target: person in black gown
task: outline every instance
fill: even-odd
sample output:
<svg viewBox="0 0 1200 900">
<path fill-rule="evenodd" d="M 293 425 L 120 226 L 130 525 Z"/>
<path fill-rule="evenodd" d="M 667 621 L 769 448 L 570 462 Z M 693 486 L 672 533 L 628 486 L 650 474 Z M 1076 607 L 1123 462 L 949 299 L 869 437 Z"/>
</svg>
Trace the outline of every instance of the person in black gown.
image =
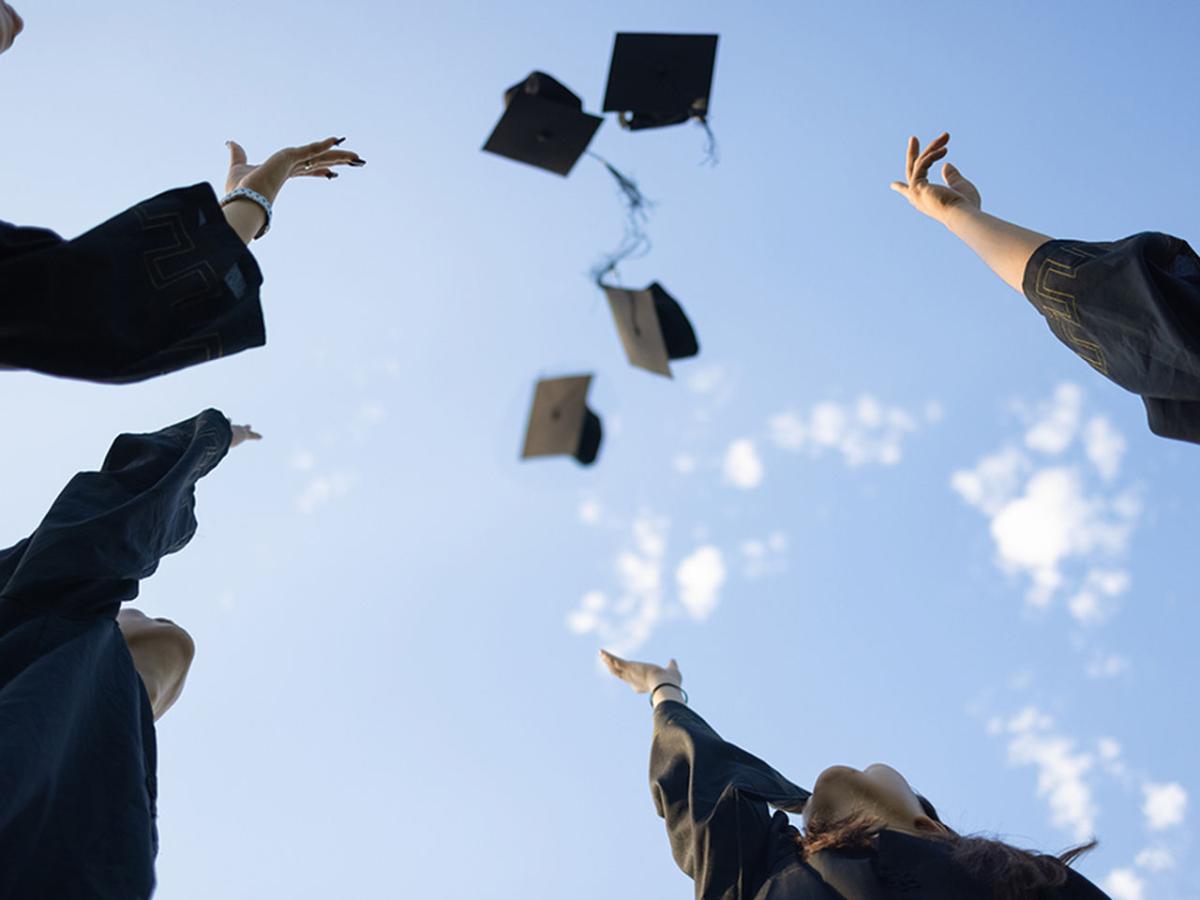
<svg viewBox="0 0 1200 900">
<path fill-rule="evenodd" d="M 1102 900 L 1106 895 L 1067 865 L 1092 844 L 1056 857 L 1020 850 L 998 841 L 958 835 L 940 820 L 932 803 L 913 791 L 898 771 L 880 764 L 861 771 L 834 765 L 819 775 L 811 792 L 792 783 L 767 763 L 724 740 L 686 704 L 680 671 L 673 659 L 666 667 L 625 660 L 601 650 L 601 656 L 611 672 L 639 693 L 649 693 L 654 709 L 654 731 L 650 763 L 650 787 L 657 813 L 664 818 L 675 862 L 694 882 L 696 900 L 882 900 L 919 897 L 925 900 L 1016 898 Z M 790 823 L 787 811 L 803 815 L 803 832 Z"/>
<path fill-rule="evenodd" d="M 245 151 L 233 141 L 225 197 L 220 201 L 207 183 L 172 190 L 143 201 L 69 242 L 46 228 L 16 226 L 0 220 L 0 366 L 106 383 L 136 382 L 265 344 L 266 337 L 259 297 L 262 275 L 246 244 L 269 228 L 269 212 L 285 181 L 295 177 L 336 178 L 335 166 L 366 164 L 355 152 L 337 149 L 344 139 L 332 138 L 278 151 L 260 165 L 249 165 Z M 0 52 L 7 48 L 25 26 L 14 10 L 0 2 Z"/>
<path fill-rule="evenodd" d="M 910 138 L 906 154 L 906 178 L 891 185 L 919 211 L 941 223 L 971 247 L 1008 285 L 1023 293 L 1046 321 L 1052 333 L 1095 370 L 1122 387 L 1142 397 L 1151 431 L 1162 436 L 1200 444 L 1200 258 L 1182 238 L 1149 231 L 1111 242 L 1057 240 L 982 212 L 979 190 L 952 164 L 943 164 L 944 186 L 929 182 L 930 166 L 948 153 L 949 134 L 943 133 L 922 151 L 916 137 Z"/>
<path fill-rule="evenodd" d="M 247 426 L 234 426 L 217 410 L 208 411 L 152 434 L 123 434 L 115 440 L 100 470 L 79 473 L 65 486 L 34 533 L 0 554 L 0 900 L 43 900 L 87 897 L 138 900 L 152 895 L 157 850 L 155 721 L 179 698 L 194 651 L 191 637 L 175 623 L 121 606 L 138 595 L 140 581 L 154 573 L 161 558 L 184 547 L 195 533 L 194 484 L 220 462 L 231 446 L 258 436 Z"/>
</svg>

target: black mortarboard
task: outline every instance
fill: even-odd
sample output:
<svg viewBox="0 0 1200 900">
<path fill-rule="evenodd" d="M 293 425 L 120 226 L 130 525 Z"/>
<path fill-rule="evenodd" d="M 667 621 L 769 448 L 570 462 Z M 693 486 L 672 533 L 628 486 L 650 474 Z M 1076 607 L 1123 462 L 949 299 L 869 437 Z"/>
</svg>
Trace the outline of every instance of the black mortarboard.
<svg viewBox="0 0 1200 900">
<path fill-rule="evenodd" d="M 538 380 L 536 387 L 528 423 L 522 458 L 553 455 L 570 455 L 582 464 L 589 465 L 596 460 L 602 436 L 601 420 L 587 405 L 587 397 L 592 375 L 582 375 Z"/>
<path fill-rule="evenodd" d="M 707 115 L 718 36 L 635 33 L 618 33 L 615 39 L 603 109 L 620 113 L 622 125 L 633 130 L 677 124 L 694 117 L 704 120 Z"/>
<path fill-rule="evenodd" d="M 680 305 L 655 281 L 643 290 L 634 290 L 608 285 L 601 285 L 607 296 L 617 329 L 630 363 L 646 370 L 671 377 L 668 361 L 694 356 L 699 352 L 698 342 L 692 326 Z"/>
<path fill-rule="evenodd" d="M 581 99 L 549 75 L 534 71 L 523 81 L 505 91 L 506 109 L 484 146 L 484 150 L 566 176 L 589 144 L 603 119 L 583 112 Z"/>
</svg>

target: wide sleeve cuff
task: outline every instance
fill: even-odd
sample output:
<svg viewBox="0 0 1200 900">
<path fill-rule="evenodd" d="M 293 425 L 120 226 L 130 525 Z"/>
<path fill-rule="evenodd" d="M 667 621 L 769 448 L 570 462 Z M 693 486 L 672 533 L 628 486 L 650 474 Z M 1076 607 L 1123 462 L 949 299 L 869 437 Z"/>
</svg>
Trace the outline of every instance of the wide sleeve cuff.
<svg viewBox="0 0 1200 900">
<path fill-rule="evenodd" d="M 15 599 L 30 608 L 67 615 L 114 614 L 120 603 L 136 598 L 139 580 L 154 573 L 162 557 L 177 551 L 188 543 L 196 531 L 194 484 L 220 462 L 230 447 L 232 435 L 228 420 L 216 410 L 207 410 L 193 418 L 150 434 L 121 434 L 112 445 L 100 470 L 79 473 L 65 486 L 32 536 L 0 557 L 0 574 L 10 573 L 0 588 L 0 596 Z"/>
<path fill-rule="evenodd" d="M 14 246 L 0 258 L 0 363 L 70 377 L 113 383 L 138 381 L 262 345 L 266 338 L 259 293 L 263 278 L 254 257 L 228 224 L 210 185 L 199 184 L 162 193 L 138 204 L 71 241 L 52 243 L 45 235 L 19 253 Z"/>
</svg>

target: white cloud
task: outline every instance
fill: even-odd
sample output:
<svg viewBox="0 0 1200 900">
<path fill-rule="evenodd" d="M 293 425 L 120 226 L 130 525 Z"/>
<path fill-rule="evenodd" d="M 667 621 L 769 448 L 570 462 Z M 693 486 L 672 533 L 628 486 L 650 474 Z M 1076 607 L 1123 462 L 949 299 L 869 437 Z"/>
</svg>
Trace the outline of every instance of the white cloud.
<svg viewBox="0 0 1200 900">
<path fill-rule="evenodd" d="M 752 489 L 760 485 L 764 476 L 764 468 L 753 440 L 742 438 L 733 441 L 729 446 L 724 458 L 723 471 L 726 480 L 739 488 Z"/>
<path fill-rule="evenodd" d="M 1129 589 L 1131 579 L 1127 571 L 1121 570 L 1093 569 L 1088 571 L 1081 588 L 1068 602 L 1068 610 L 1074 618 L 1083 624 L 1097 624 L 1109 618 L 1114 610 L 1114 599 Z"/>
<path fill-rule="evenodd" d="M 1139 852 L 1135 859 L 1136 865 L 1151 872 L 1158 873 L 1170 870 L 1175 866 L 1175 859 L 1173 854 L 1165 848 L 1159 847 L 1148 847 Z"/>
<path fill-rule="evenodd" d="M 289 464 L 294 470 L 304 472 L 310 471 L 315 467 L 316 461 L 314 454 L 307 450 L 303 449 L 299 449 L 293 453 L 289 460 Z"/>
<path fill-rule="evenodd" d="M 1062 591 L 1074 591 L 1067 604 L 1070 612 L 1081 623 L 1096 624 L 1110 616 L 1115 607 L 1115 598 L 1129 588 L 1129 573 L 1114 564 L 1126 554 L 1141 507 L 1133 492 L 1113 490 L 1106 473 L 1115 475 L 1113 446 L 1122 438 L 1105 422 L 1095 417 L 1089 425 L 1096 464 L 1079 449 L 1067 456 L 1077 434 L 1082 410 L 1082 390 L 1070 384 L 1059 386 L 1051 402 L 1042 406 L 1039 418 L 1025 433 L 1025 446 L 1055 459 L 1048 463 L 1011 444 L 981 458 L 974 468 L 955 471 L 950 484 L 963 500 L 987 517 L 996 552 L 996 562 L 1004 571 L 1028 578 L 1027 600 L 1031 605 L 1045 607 Z"/>
<path fill-rule="evenodd" d="M 614 572 L 618 586 L 615 599 L 610 599 L 604 591 L 596 590 L 587 592 L 565 619 L 568 629 L 577 634 L 596 634 L 603 645 L 619 655 L 631 653 L 646 641 L 663 615 L 663 575 L 666 540 L 669 524 L 665 518 L 642 513 L 634 519 L 631 526 L 630 547 L 619 552 L 614 561 Z"/>
<path fill-rule="evenodd" d="M 1045 799 L 1050 809 L 1052 825 L 1069 830 L 1074 839 L 1082 841 L 1091 837 L 1098 810 L 1090 787 L 1085 778 L 1093 767 L 1094 761 L 1090 753 L 1076 750 L 1076 740 L 1053 731 L 1053 718 L 1030 705 L 1006 721 L 994 719 L 989 725 L 989 731 L 1008 733 L 1008 760 L 1011 765 L 1033 765 L 1037 771 L 1037 796 Z"/>
<path fill-rule="evenodd" d="M 1104 416 L 1097 416 L 1088 421 L 1083 433 L 1084 446 L 1086 455 L 1103 479 L 1110 482 L 1118 473 L 1123 455 L 1126 449 L 1126 440 Z"/>
<path fill-rule="evenodd" d="M 806 450 L 814 457 L 828 451 L 840 453 L 847 465 L 854 467 L 867 464 L 894 465 L 901 461 L 904 438 L 918 429 L 918 417 L 899 407 L 885 407 L 874 396 L 863 394 L 853 403 L 843 404 L 827 401 L 816 404 L 806 414 L 791 410 L 778 413 L 768 419 L 768 431 L 772 443 L 781 449 L 792 451 Z M 940 419 L 940 408 L 933 404 L 926 409 L 926 420 L 931 423 Z"/>
<path fill-rule="evenodd" d="M 687 377 L 686 386 L 695 393 L 702 395 L 713 394 L 728 388 L 730 379 L 728 371 L 722 366 L 710 365 L 695 370 Z"/>
<path fill-rule="evenodd" d="M 1102 884 L 1103 889 L 1111 896 L 1112 900 L 1144 900 L 1144 882 L 1133 869 L 1125 868 L 1115 868 L 1107 875 Z"/>
<path fill-rule="evenodd" d="M 699 548 L 681 562 L 676 571 L 676 579 L 680 592 L 680 599 L 688 613 L 694 619 L 702 621 L 710 615 L 718 603 L 720 590 L 726 578 L 726 571 L 721 550 L 711 544 Z"/>
<path fill-rule="evenodd" d="M 1163 830 L 1182 823 L 1184 819 L 1188 799 L 1186 790 L 1179 783 L 1155 783 L 1149 782 L 1143 785 L 1144 801 L 1142 809 L 1150 830 Z"/>
<path fill-rule="evenodd" d="M 672 459 L 672 464 L 675 471 L 681 474 L 690 474 L 696 470 L 697 464 L 695 457 L 687 454 L 678 454 Z"/>
<path fill-rule="evenodd" d="M 765 539 L 753 538 L 742 541 L 739 547 L 744 577 L 755 578 L 784 571 L 786 567 L 786 553 L 789 543 L 787 534 L 781 531 L 774 531 Z"/>
<path fill-rule="evenodd" d="M 951 485 L 967 503 L 979 509 L 988 516 L 994 516 L 1001 511 L 1019 489 L 1024 473 L 1029 469 L 1029 462 L 1022 452 L 1013 447 L 1007 447 L 998 452 L 982 458 L 974 469 L 956 471 L 951 477 Z"/>
<path fill-rule="evenodd" d="M 1085 670 L 1088 677 L 1094 679 L 1101 679 L 1117 677 L 1129 671 L 1131 667 L 1129 660 L 1117 654 L 1102 654 L 1094 657 L 1089 661 Z"/>
<path fill-rule="evenodd" d="M 602 513 L 602 509 L 599 503 L 594 500 L 586 500 L 580 503 L 578 513 L 581 522 L 591 525 L 599 523 Z"/>
<path fill-rule="evenodd" d="M 1084 393 L 1077 385 L 1066 383 L 1058 386 L 1052 399 L 1039 407 L 1037 419 L 1025 434 L 1025 445 L 1030 449 L 1050 455 L 1057 455 L 1065 451 L 1075 438 L 1078 431 Z"/>
<path fill-rule="evenodd" d="M 356 479 L 353 475 L 345 472 L 335 472 L 331 474 L 316 476 L 310 479 L 296 500 L 296 508 L 302 513 L 308 515 L 327 503 L 345 496 L 354 486 Z"/>
<path fill-rule="evenodd" d="M 1098 740 L 1097 744 L 1100 757 L 1104 762 L 1111 762 L 1117 760 L 1121 754 L 1121 745 L 1117 740 L 1110 737 L 1103 737 Z"/>
</svg>

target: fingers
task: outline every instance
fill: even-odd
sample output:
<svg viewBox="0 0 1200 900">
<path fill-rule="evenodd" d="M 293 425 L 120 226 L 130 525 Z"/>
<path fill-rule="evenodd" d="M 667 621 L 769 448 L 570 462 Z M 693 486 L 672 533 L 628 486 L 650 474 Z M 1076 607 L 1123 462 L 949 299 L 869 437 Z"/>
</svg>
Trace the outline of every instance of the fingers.
<svg viewBox="0 0 1200 900">
<path fill-rule="evenodd" d="M 934 150 L 927 149 L 917 160 L 910 180 L 910 185 L 928 180 L 928 176 L 929 170 L 934 162 L 946 156 L 948 152 L 947 148 L 944 147 Z"/>
<path fill-rule="evenodd" d="M 889 184 L 890 189 L 899 193 L 906 197 L 908 196 L 909 188 L 905 182 L 898 181 L 894 181 Z"/>
<path fill-rule="evenodd" d="M 303 166 L 294 168 L 288 178 L 299 177 L 317 176 L 331 179 L 339 177 L 338 174 L 326 167 L 310 168 Z"/>
<path fill-rule="evenodd" d="M 918 155 L 919 147 L 918 139 L 914 136 L 910 136 L 907 146 L 906 153 L 906 165 L 905 169 L 907 181 L 911 182 L 913 167 Z"/>
<path fill-rule="evenodd" d="M 947 184 L 952 186 L 956 183 L 961 183 L 967 180 L 956 167 L 952 163 L 946 162 L 942 168 L 942 175 L 943 179 Z"/>
<path fill-rule="evenodd" d="M 929 169 L 933 163 L 947 155 L 948 151 L 948 144 L 950 137 L 948 132 L 944 132 L 928 144 L 923 152 L 916 158 L 910 171 L 908 180 L 910 185 L 916 182 L 927 180 Z"/>
<path fill-rule="evenodd" d="M 226 145 L 230 150 L 231 157 L 230 162 L 231 167 L 247 164 L 247 156 L 245 151 L 239 144 L 231 140 L 226 142 Z"/>
</svg>

